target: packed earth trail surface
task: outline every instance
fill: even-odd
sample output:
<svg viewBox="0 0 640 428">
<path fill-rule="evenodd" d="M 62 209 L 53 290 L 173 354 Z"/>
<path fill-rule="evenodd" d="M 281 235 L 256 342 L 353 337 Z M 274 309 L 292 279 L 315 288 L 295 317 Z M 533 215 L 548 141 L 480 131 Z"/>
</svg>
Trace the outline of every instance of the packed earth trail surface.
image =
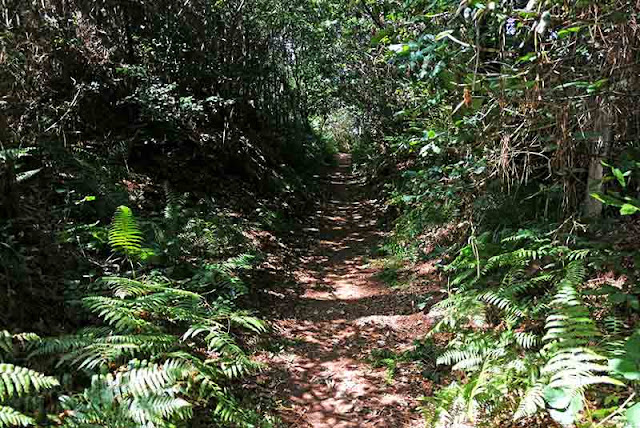
<svg viewBox="0 0 640 428">
<path fill-rule="evenodd" d="M 412 348 L 414 340 L 423 338 L 429 327 L 429 319 L 417 306 L 426 299 L 426 289 L 392 289 L 378 278 L 381 268 L 370 260 L 372 252 L 380 242 L 383 235 L 378 224 L 379 210 L 378 202 L 368 196 L 366 186 L 350 173 L 350 156 L 342 154 L 338 156 L 339 165 L 326 178 L 330 196 L 311 221 L 314 227 L 305 228 L 307 234 L 316 234 L 308 251 L 301 256 L 295 274 L 297 294 L 283 295 L 272 316 L 275 334 L 287 344 L 282 350 L 262 356 L 267 368 L 261 376 L 263 389 L 281 403 L 281 418 L 292 427 L 336 428 L 359 427 L 416 427 L 425 425 L 418 410 L 418 397 L 431 394 L 431 384 L 421 373 L 418 365 L 400 362 L 394 372 L 373 364 L 372 355 L 385 350 L 397 355 Z"/>
</svg>

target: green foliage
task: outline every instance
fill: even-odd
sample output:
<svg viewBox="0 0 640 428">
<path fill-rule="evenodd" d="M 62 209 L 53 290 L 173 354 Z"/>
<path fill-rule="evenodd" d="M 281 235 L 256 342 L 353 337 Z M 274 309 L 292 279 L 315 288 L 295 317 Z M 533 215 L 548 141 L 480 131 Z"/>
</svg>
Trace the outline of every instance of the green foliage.
<svg viewBox="0 0 640 428">
<path fill-rule="evenodd" d="M 626 357 L 610 359 L 610 350 L 600 345 L 626 338 L 624 329 L 611 331 L 597 322 L 583 296 L 588 264 L 597 258 L 595 252 L 587 248 L 574 250 L 532 230 L 523 230 L 494 242 L 487 234 L 472 240 L 445 269 L 453 274 L 448 297 L 432 307 L 430 314 L 438 320 L 432 332 L 452 331 L 457 334 L 438 358 L 438 363 L 467 373 L 465 384 L 453 386 L 425 402 L 428 416 L 443 427 L 446 421 L 470 422 L 484 421 L 503 413 L 511 413 L 516 420 L 532 416 L 543 409 L 561 425 L 570 425 L 582 418 L 586 390 L 603 384 L 622 385 L 626 366 L 632 370 L 635 365 Z M 635 343 L 632 335 L 626 343 Z"/>
<path fill-rule="evenodd" d="M 63 400 L 63 406 L 76 412 L 69 426 L 79 426 L 92 420 L 111 426 L 125 426 L 132 423 L 165 426 L 190 417 L 194 405 L 215 405 L 218 420 L 240 422 L 244 420 L 244 411 L 226 389 L 225 385 L 229 380 L 244 376 L 260 368 L 238 344 L 234 332 L 244 330 L 256 335 L 265 331 L 264 323 L 248 314 L 236 311 L 207 300 L 203 294 L 151 278 L 136 280 L 118 277 L 107 277 L 100 280 L 106 294 L 87 297 L 82 300 L 88 310 L 104 321 L 104 326 L 86 329 L 69 336 L 46 339 L 32 355 L 54 354 L 59 356 L 59 364 L 93 372 L 109 370 L 109 375 L 96 374 L 88 388 Z"/>
<path fill-rule="evenodd" d="M 133 360 L 114 374 L 93 375 L 90 387 L 80 394 L 60 398 L 63 408 L 72 414 L 64 420 L 64 426 L 73 427 L 80 427 L 88 424 L 119 427 L 136 426 L 172 426 L 176 422 L 188 420 L 192 415 L 192 405 L 178 394 L 184 390 L 181 384 L 186 383 L 193 370 L 190 365 L 182 361 L 169 359 L 160 364 L 153 364 L 146 361 Z"/>
<path fill-rule="evenodd" d="M 0 405 L 0 427 L 28 426 L 33 424 L 34 420 L 30 417 L 26 416 L 12 408 Z"/>
<path fill-rule="evenodd" d="M 388 384 L 392 384 L 396 369 L 398 359 L 395 354 L 387 349 L 374 349 L 371 354 L 369 359 L 373 367 L 377 368 L 382 367 L 386 367 L 386 372 L 385 379 Z"/>
<path fill-rule="evenodd" d="M 164 218 L 152 223 L 156 242 L 157 254 L 162 254 L 168 264 L 178 264 L 190 258 L 209 259 L 220 259 L 253 249 L 243 233 L 251 226 L 241 219 L 234 218 L 228 210 L 222 209 L 213 201 L 207 200 L 201 200 L 195 205 L 187 203 L 188 194 L 180 194 L 174 191 L 165 182 L 165 203 L 163 212 Z"/>
<path fill-rule="evenodd" d="M 627 380 L 634 381 L 640 380 L 640 331 L 637 331 L 625 341 L 623 350 L 616 352 L 616 358 L 609 359 L 609 367 L 613 373 Z"/>
<path fill-rule="evenodd" d="M 120 252 L 128 258 L 137 258 L 142 252 L 142 246 L 143 238 L 142 233 L 138 226 L 137 222 L 130 208 L 124 206 L 120 206 L 116 209 L 108 234 L 109 244 L 114 251 Z"/>
<path fill-rule="evenodd" d="M 52 377 L 46 376 L 40 373 L 30 369 L 9 364 L 4 363 L 0 365 L 0 401 L 4 401 L 14 396 L 21 397 L 32 392 L 37 392 L 43 389 L 48 389 L 58 385 L 58 381 Z"/>
<path fill-rule="evenodd" d="M 366 171 L 385 179 L 389 217 L 394 217 L 394 236 L 384 248 L 393 254 L 417 259 L 461 250 L 444 271 L 452 274 L 446 299 L 434 306 L 435 331 L 451 331 L 456 335 L 438 361 L 464 371 L 467 379 L 442 389 L 430 404 L 443 421 L 482 421 L 503 411 L 523 418 L 544 408 L 564 425 L 589 416 L 586 394 L 620 382 L 637 391 L 637 341 L 628 329 L 640 305 L 635 289 L 589 284 L 586 275 L 601 265 L 597 251 L 569 246 L 584 229 L 575 215 L 586 202 L 593 168 L 606 154 L 609 173 L 594 197 L 628 215 L 638 212 L 637 149 L 638 133 L 636 11 L 631 1 L 531 2 L 232 0 L 228 1 L 74 2 L 3 0 L 0 73 L 0 141 L 8 146 L 0 149 L 0 300 L 12 306 L 6 321 L 71 334 L 45 339 L 31 355 L 46 366 L 46 354 L 58 355 L 59 369 L 73 375 L 62 407 L 75 414 L 60 424 L 123 426 L 185 424 L 192 411 L 208 407 L 225 425 L 256 419 L 235 401 L 227 386 L 256 368 L 242 346 L 244 336 L 261 332 L 265 325 L 234 307 L 250 288 L 240 267 L 254 262 L 224 263 L 226 258 L 254 250 L 245 230 L 262 226 L 275 230 L 304 176 L 336 149 L 351 149 L 357 162 L 367 162 Z M 107 256 L 107 245 L 133 263 L 149 257 L 142 229 L 155 229 L 154 255 L 132 281 Z M 506 229 L 557 218 L 560 231 L 573 231 L 563 244 L 550 235 L 527 230 L 502 240 Z M 12 404 L 0 408 L 1 423 L 25 423 Z M 18 336 L 0 335 L 0 350 L 9 353 Z M 628 265 L 618 243 L 606 242 L 609 254 Z M 630 421 L 640 412 L 630 397 L 625 410 Z M 258 198 L 275 199 L 274 206 L 255 208 Z M 167 177 L 164 208 L 156 197 Z M 315 198 L 305 195 L 299 207 L 312 208 Z M 24 361 L 2 356 L 15 371 Z M 241 219 L 253 211 L 259 219 L 255 224 Z M 65 288 L 66 302 L 56 284 L 73 284 Z M 132 204 L 143 223 L 124 204 Z M 118 205 L 109 228 L 106 220 Z M 460 243 L 470 229 L 468 245 Z"/>
<path fill-rule="evenodd" d="M 624 172 L 618 168 L 608 164 L 603 161 L 602 163 L 605 167 L 609 168 L 611 172 L 611 176 L 605 176 L 602 181 L 603 183 L 614 182 L 621 192 L 614 190 L 609 190 L 605 192 L 592 192 L 591 196 L 606 205 L 619 208 L 620 215 L 631 215 L 640 211 L 640 201 L 631 195 L 629 191 L 630 177 L 634 171 L 638 169 L 639 164 L 635 161 L 633 168 Z"/>
<path fill-rule="evenodd" d="M 24 171 L 19 171 L 24 168 L 22 166 L 18 161 L 22 158 L 29 157 L 36 147 L 25 147 L 23 148 L 0 148 L 0 168 L 7 168 L 10 170 L 10 174 L 13 175 L 16 183 L 21 183 L 31 178 L 40 172 L 42 168 L 33 169 Z"/>
<path fill-rule="evenodd" d="M 433 342 L 429 338 L 422 340 L 416 340 L 411 348 L 402 352 L 394 352 L 385 348 L 373 349 L 366 360 L 374 367 L 382 367 L 386 368 L 386 382 L 391 385 L 392 384 L 399 364 L 410 364 L 420 369 L 423 373 L 427 373 L 431 380 L 435 382 L 439 381 L 440 377 L 436 367 L 436 348 Z"/>
<path fill-rule="evenodd" d="M 29 426 L 35 423 L 34 419 L 10 406 L 1 403 L 19 404 L 21 399 L 29 397 L 37 397 L 40 392 L 60 385 L 58 379 L 27 368 L 9 363 L 0 363 L 0 423 L 0 427 Z M 0 332 L 0 362 L 14 353 L 14 342 L 36 341 L 39 339 L 36 335 L 28 333 L 13 335 L 4 330 Z"/>
</svg>

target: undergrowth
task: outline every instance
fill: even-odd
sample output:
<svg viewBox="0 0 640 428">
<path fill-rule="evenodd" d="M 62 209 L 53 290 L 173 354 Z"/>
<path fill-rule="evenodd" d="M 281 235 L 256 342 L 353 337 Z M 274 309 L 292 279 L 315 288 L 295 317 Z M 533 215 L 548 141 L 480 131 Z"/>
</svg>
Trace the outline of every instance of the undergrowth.
<svg viewBox="0 0 640 428">
<path fill-rule="evenodd" d="M 192 426 L 190 420 L 206 417 L 208 426 L 272 426 L 275 422 L 258 412 L 235 392 L 239 381 L 261 368 L 251 357 L 244 344 L 248 338 L 266 332 L 266 323 L 237 308 L 236 300 L 249 291 L 242 278 L 242 270 L 251 269 L 260 258 L 254 254 L 242 254 L 216 261 L 214 252 L 195 264 L 195 256 L 201 254 L 199 241 L 215 245 L 217 237 L 200 232 L 195 242 L 188 233 L 198 211 L 189 211 L 179 199 L 168 196 L 163 218 L 154 220 L 165 233 L 147 248 L 146 239 L 154 228 L 144 231 L 141 225 L 150 223 L 139 221 L 128 206 L 118 206 L 105 238 L 113 252 L 111 272 L 89 284 L 78 284 L 67 291 L 68 306 L 88 320 L 87 325 L 70 334 L 42 338 L 28 334 L 14 335 L 3 332 L 1 345 L 3 360 L 14 353 L 14 343 L 23 343 L 24 352 L 20 361 L 48 369 L 53 376 L 46 376 L 30 369 L 8 363 L 0 364 L 0 426 L 29 425 L 34 422 L 34 409 L 40 408 L 38 419 L 66 427 L 102 426 L 117 427 L 145 426 L 152 427 Z M 57 399 L 47 399 L 41 392 L 56 387 Z M 165 262 L 171 269 L 160 268 Z M 179 273 L 175 267 L 183 265 Z"/>
<path fill-rule="evenodd" d="M 443 268 L 451 277 L 444 298 L 430 309 L 430 316 L 437 320 L 430 334 L 449 331 L 455 335 L 438 357 L 437 363 L 450 368 L 452 374 L 464 372 L 463 381 L 453 381 L 432 397 L 424 398 L 423 410 L 430 424 L 443 427 L 467 423 L 483 426 L 507 425 L 509 417 L 514 421 L 535 418 L 544 413 L 565 427 L 578 422 L 581 426 L 616 426 L 632 419 L 637 405 L 633 400 L 638 392 L 640 346 L 636 346 L 640 337 L 640 331 L 626 321 L 636 305 L 638 289 L 633 285 L 621 283 L 616 287 L 600 287 L 598 281 L 587 279 L 605 265 L 612 253 L 584 246 L 569 247 L 558 241 L 553 234 L 530 229 L 494 236 L 488 233 L 471 237 L 455 259 Z M 617 304 L 623 295 L 629 304 Z"/>
</svg>

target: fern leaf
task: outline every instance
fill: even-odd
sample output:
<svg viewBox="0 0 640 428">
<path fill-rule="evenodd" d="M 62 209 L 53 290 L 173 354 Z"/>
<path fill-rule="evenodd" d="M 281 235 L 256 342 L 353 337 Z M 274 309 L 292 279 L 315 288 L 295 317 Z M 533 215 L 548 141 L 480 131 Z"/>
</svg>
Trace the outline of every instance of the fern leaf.
<svg viewBox="0 0 640 428">
<path fill-rule="evenodd" d="M 39 391 L 43 389 L 48 389 L 59 385 L 58 380 L 53 377 L 47 376 L 36 371 L 23 367 L 16 366 L 12 364 L 0 364 L 0 402 L 12 397 L 21 397 L 27 394 L 32 390 Z"/>
<path fill-rule="evenodd" d="M 525 349 L 530 349 L 535 347 L 539 345 L 540 341 L 539 337 L 533 333 L 527 332 L 516 332 L 514 335 L 515 340 L 518 345 Z"/>
<path fill-rule="evenodd" d="M 264 322 L 257 318 L 243 314 L 238 314 L 234 313 L 229 315 L 229 320 L 235 324 L 245 328 L 248 330 L 258 334 L 266 331 L 266 326 Z"/>
<path fill-rule="evenodd" d="M 157 331 L 158 329 L 150 322 L 140 318 L 140 310 L 129 302 L 123 302 L 119 299 L 115 299 L 101 296 L 91 296 L 83 299 L 83 303 L 89 310 L 105 320 L 109 324 L 114 326 L 119 332 L 146 331 Z"/>
<path fill-rule="evenodd" d="M 545 384 L 537 383 L 529 388 L 526 392 L 512 418 L 516 420 L 527 417 L 533 416 L 540 409 L 545 408 L 544 393 Z"/>
<path fill-rule="evenodd" d="M 500 309 L 506 312 L 507 314 L 512 315 L 517 318 L 523 317 L 524 315 L 522 308 L 518 307 L 518 303 L 515 302 L 511 299 L 500 295 L 492 291 L 488 291 L 479 296 L 479 299 Z"/>
<path fill-rule="evenodd" d="M 109 244 L 114 251 L 118 251 L 128 257 L 135 257 L 141 254 L 143 240 L 142 233 L 138 226 L 137 222 L 130 208 L 124 206 L 120 206 L 116 209 L 108 235 L 108 240 Z"/>
<path fill-rule="evenodd" d="M 168 420 L 172 418 L 183 420 L 191 419 L 193 413 L 191 403 L 181 398 L 167 395 L 152 395 L 143 397 L 137 397 L 131 400 L 127 403 L 128 411 L 134 421 L 144 426 L 146 423 L 153 422 L 162 424 L 163 420 Z"/>
<path fill-rule="evenodd" d="M 25 426 L 35 425 L 35 421 L 31 418 L 25 415 L 10 407 L 0 405 L 0 428 L 6 427 Z"/>
<path fill-rule="evenodd" d="M 174 221 L 178 219 L 182 208 L 185 203 L 185 195 L 181 195 L 176 192 L 170 188 L 168 181 L 165 181 L 163 185 L 164 189 L 166 202 L 164 211 L 164 215 L 165 219 L 169 220 Z"/>
<path fill-rule="evenodd" d="M 0 161 L 4 162 L 16 160 L 30 155 L 30 153 L 36 149 L 36 147 L 26 147 L 24 148 L 14 148 L 4 149 L 0 150 Z"/>
<path fill-rule="evenodd" d="M 6 354 L 10 354 L 13 350 L 13 337 L 8 331 L 4 330 L 3 330 L 1 331 L 0 332 L 0 351 Z"/>
</svg>

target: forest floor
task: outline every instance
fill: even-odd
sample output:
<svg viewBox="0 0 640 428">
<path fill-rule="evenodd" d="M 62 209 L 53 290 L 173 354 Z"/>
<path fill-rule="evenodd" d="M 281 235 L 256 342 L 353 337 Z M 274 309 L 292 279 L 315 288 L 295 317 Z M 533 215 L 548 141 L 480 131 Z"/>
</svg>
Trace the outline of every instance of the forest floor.
<svg viewBox="0 0 640 428">
<path fill-rule="evenodd" d="M 415 340 L 423 338 L 429 328 L 430 322 L 425 313 L 418 308 L 419 303 L 435 291 L 424 287 L 407 286 L 399 289 L 388 286 L 380 279 L 381 267 L 373 261 L 376 247 L 385 235 L 379 229 L 380 203 L 374 199 L 369 199 L 365 183 L 351 174 L 350 155 L 338 155 L 338 165 L 325 177 L 329 200 L 321 205 L 304 230 L 307 236 L 299 237 L 300 246 L 306 240 L 306 249 L 299 254 L 294 272 L 295 293 L 282 294 L 275 305 L 269 305 L 275 340 L 287 344 L 281 349 L 262 353 L 259 358 L 267 367 L 258 380 L 258 387 L 280 403 L 280 416 L 289 426 L 322 428 L 373 427 L 417 427 L 425 424 L 418 410 L 418 397 L 431 394 L 432 385 L 421 373 L 425 366 L 399 361 L 392 369 L 375 363 L 375 355 L 399 355 L 412 349 Z"/>
</svg>

